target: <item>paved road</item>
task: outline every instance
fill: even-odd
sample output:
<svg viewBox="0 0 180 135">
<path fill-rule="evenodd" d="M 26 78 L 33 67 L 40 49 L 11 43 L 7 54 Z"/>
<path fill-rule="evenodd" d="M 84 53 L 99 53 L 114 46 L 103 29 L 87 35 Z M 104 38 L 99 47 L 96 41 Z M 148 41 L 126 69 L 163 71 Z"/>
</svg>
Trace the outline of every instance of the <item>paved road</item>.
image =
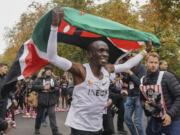
<svg viewBox="0 0 180 135">
<path fill-rule="evenodd" d="M 17 115 L 16 118 L 17 125 L 16 129 L 12 129 L 7 135 L 33 135 L 34 129 L 34 127 L 35 119 L 22 118 L 22 116 L 21 115 Z M 64 126 L 64 122 L 66 117 L 66 113 L 64 112 L 58 112 L 56 118 L 57 116 L 57 121 L 59 129 L 63 134 L 64 135 L 69 135 L 70 131 L 69 128 Z M 49 125 L 48 127 L 44 128 L 46 127 L 41 127 L 40 131 L 41 133 L 41 135 L 51 135 L 51 131 Z"/>
<path fill-rule="evenodd" d="M 17 115 L 16 118 L 17 125 L 16 129 L 11 129 L 9 133 L 6 135 L 33 135 L 34 129 L 34 127 L 35 119 L 22 118 L 22 115 Z M 64 135 L 69 135 L 70 133 L 70 131 L 68 127 L 64 126 L 64 122 L 67 114 L 66 112 L 58 112 L 56 116 L 57 117 L 57 121 L 59 129 L 63 134 Z M 51 135 L 51 131 L 49 125 L 48 127 L 44 127 L 42 126 L 40 130 L 41 134 L 42 135 Z M 116 120 L 117 120 L 115 116 L 115 122 L 116 124 Z M 120 134 L 116 134 L 114 135 L 118 135 Z"/>
</svg>

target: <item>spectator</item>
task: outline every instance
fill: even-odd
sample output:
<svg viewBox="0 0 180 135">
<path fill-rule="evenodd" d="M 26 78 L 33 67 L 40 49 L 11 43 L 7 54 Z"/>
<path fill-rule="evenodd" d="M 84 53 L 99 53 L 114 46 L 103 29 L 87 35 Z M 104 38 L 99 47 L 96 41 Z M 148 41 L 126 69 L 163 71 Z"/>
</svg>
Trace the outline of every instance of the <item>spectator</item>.
<svg viewBox="0 0 180 135">
<path fill-rule="evenodd" d="M 50 126 L 52 131 L 52 135 L 62 135 L 62 134 L 58 132 L 58 128 L 56 122 L 55 108 L 55 104 L 57 104 L 58 98 L 57 93 L 60 90 L 56 89 L 56 82 L 54 78 L 52 76 L 52 69 L 50 66 L 46 66 L 45 69 L 44 76 L 42 76 L 39 78 L 37 78 L 32 86 L 32 89 L 37 91 L 38 93 L 38 102 L 37 111 L 37 115 L 35 123 L 35 135 L 39 135 L 40 133 L 40 129 L 44 114 L 44 113 L 47 108 L 48 117 L 49 115 Z"/>
<path fill-rule="evenodd" d="M 62 105 L 62 111 L 66 111 L 68 108 L 68 84 L 69 86 L 68 80 L 66 75 L 63 75 L 60 82 L 61 91 Z"/>
<path fill-rule="evenodd" d="M 163 60 L 160 60 L 159 65 L 160 70 L 163 71 L 167 71 L 168 69 L 168 65 L 167 61 Z"/>
<path fill-rule="evenodd" d="M 176 78 L 172 73 L 165 71 L 159 71 L 159 55 L 156 53 L 150 53 L 147 58 L 146 60 L 147 68 L 147 75 L 144 76 L 141 80 L 141 97 L 143 105 L 146 115 L 151 117 L 150 118 L 146 131 L 147 135 L 159 135 L 163 134 L 172 135 L 179 135 L 180 131 L 180 84 Z"/>
<path fill-rule="evenodd" d="M 138 65 L 132 68 L 132 70 L 128 70 L 127 73 L 128 78 L 126 82 L 128 85 L 128 94 L 127 99 L 125 103 L 125 111 L 124 116 L 125 122 L 127 126 L 130 131 L 131 135 L 145 135 L 145 133 L 142 121 L 143 115 L 143 109 L 140 102 L 140 91 L 139 87 L 140 83 L 140 80 L 143 75 L 145 75 L 146 69 L 145 71 L 145 67 L 143 64 L 139 63 Z M 133 119 L 134 117 L 134 121 Z"/>
</svg>

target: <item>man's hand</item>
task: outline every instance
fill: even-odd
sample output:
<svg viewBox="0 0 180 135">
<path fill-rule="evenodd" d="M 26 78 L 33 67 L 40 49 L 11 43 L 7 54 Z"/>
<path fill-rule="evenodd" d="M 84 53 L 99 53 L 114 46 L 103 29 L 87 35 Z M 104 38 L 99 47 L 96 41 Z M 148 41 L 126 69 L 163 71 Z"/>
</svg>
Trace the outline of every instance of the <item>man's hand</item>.
<svg viewBox="0 0 180 135">
<path fill-rule="evenodd" d="M 128 95 L 128 94 L 127 90 L 123 89 L 121 90 L 121 94 L 123 97 L 127 97 Z"/>
<path fill-rule="evenodd" d="M 150 39 L 146 44 L 146 50 L 148 53 L 152 51 L 153 46 L 152 45 L 152 41 Z"/>
<path fill-rule="evenodd" d="M 172 120 L 171 121 L 171 116 L 167 114 L 165 114 L 162 119 L 163 121 L 163 126 L 167 126 L 171 124 Z"/>
<path fill-rule="evenodd" d="M 150 39 L 147 43 L 146 41 L 146 46 L 145 44 L 140 46 L 140 49 L 139 49 L 143 55 L 145 55 L 153 50 L 153 48 L 152 41 Z"/>
<path fill-rule="evenodd" d="M 144 104 L 144 108 L 146 109 L 152 106 L 150 104 L 152 103 L 149 101 L 145 101 Z"/>
<path fill-rule="evenodd" d="M 49 89 L 50 91 L 51 85 L 48 83 L 44 85 L 44 90 L 48 91 Z"/>
<path fill-rule="evenodd" d="M 40 78 L 42 77 L 44 72 L 45 72 L 45 69 L 41 69 L 38 74 L 37 77 Z"/>
<path fill-rule="evenodd" d="M 133 75 L 133 72 L 131 70 L 127 70 L 126 73 L 130 75 Z"/>
<path fill-rule="evenodd" d="M 105 108 L 108 108 L 112 103 L 112 99 L 108 99 L 108 100 L 105 105 Z"/>
<path fill-rule="evenodd" d="M 53 9 L 52 12 L 52 25 L 56 27 L 59 25 L 60 21 L 63 17 L 64 15 L 64 11 L 62 7 L 57 7 Z"/>
<path fill-rule="evenodd" d="M 17 108 L 18 104 L 17 101 L 14 99 L 13 98 L 12 102 L 15 108 L 16 106 Z"/>
</svg>

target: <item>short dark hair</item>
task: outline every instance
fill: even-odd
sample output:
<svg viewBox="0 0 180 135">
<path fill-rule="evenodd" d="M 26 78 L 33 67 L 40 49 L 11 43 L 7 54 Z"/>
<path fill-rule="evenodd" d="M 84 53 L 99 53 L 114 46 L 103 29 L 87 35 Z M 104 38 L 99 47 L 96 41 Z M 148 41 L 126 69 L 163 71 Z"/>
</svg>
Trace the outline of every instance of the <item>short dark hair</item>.
<svg viewBox="0 0 180 135">
<path fill-rule="evenodd" d="M 97 41 L 93 41 L 87 45 L 86 50 L 87 51 L 93 51 L 93 48 L 92 50 L 93 46 L 93 43 Z"/>
<path fill-rule="evenodd" d="M 0 67 L 7 66 L 9 66 L 5 63 L 0 63 Z"/>
<path fill-rule="evenodd" d="M 95 51 L 93 50 L 91 49 L 95 46 L 92 45 L 96 42 L 99 42 L 104 43 L 108 45 L 105 41 L 98 39 L 99 40 L 95 40 L 89 43 L 86 48 L 87 51 Z"/>
<path fill-rule="evenodd" d="M 159 54 L 155 52 L 152 52 L 148 54 L 146 58 L 146 61 L 148 61 L 149 57 L 154 57 L 158 58 L 159 61 L 160 59 L 160 58 Z"/>
<path fill-rule="evenodd" d="M 44 71 L 51 70 L 52 71 L 53 70 L 52 66 L 49 65 L 44 68 L 46 70 Z"/>
</svg>

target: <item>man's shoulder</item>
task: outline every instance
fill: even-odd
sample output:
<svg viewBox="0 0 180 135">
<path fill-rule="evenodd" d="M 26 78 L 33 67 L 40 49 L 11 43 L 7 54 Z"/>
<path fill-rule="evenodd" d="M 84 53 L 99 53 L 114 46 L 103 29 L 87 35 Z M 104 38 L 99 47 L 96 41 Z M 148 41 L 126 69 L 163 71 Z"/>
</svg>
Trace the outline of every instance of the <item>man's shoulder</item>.
<svg viewBox="0 0 180 135">
<path fill-rule="evenodd" d="M 167 71 L 166 75 L 170 77 L 173 77 L 177 79 L 178 81 L 179 83 L 180 81 L 180 76 L 178 76 L 174 73 L 173 72 L 169 72 Z"/>
<path fill-rule="evenodd" d="M 164 78 L 174 78 L 175 76 L 175 74 L 168 71 L 164 71 Z"/>
<path fill-rule="evenodd" d="M 44 78 L 43 77 L 39 77 L 37 78 L 36 78 L 34 82 L 37 83 L 42 82 Z"/>
<path fill-rule="evenodd" d="M 146 72 L 146 68 L 144 64 L 140 63 L 137 68 L 136 73 L 137 74 L 142 73 L 143 71 L 144 76 Z"/>
<path fill-rule="evenodd" d="M 140 63 L 139 66 L 145 68 L 145 65 L 142 63 Z"/>
<path fill-rule="evenodd" d="M 164 72 L 163 81 L 165 82 L 172 85 L 173 84 L 179 83 L 178 77 L 173 73 L 168 71 L 166 71 Z"/>
<path fill-rule="evenodd" d="M 90 64 L 88 63 L 83 63 L 85 64 L 77 63 L 73 62 L 73 64 L 72 68 L 68 71 L 72 73 L 72 75 L 77 75 L 78 72 L 78 75 L 82 73 L 80 72 L 84 72 L 86 67 Z"/>
</svg>

